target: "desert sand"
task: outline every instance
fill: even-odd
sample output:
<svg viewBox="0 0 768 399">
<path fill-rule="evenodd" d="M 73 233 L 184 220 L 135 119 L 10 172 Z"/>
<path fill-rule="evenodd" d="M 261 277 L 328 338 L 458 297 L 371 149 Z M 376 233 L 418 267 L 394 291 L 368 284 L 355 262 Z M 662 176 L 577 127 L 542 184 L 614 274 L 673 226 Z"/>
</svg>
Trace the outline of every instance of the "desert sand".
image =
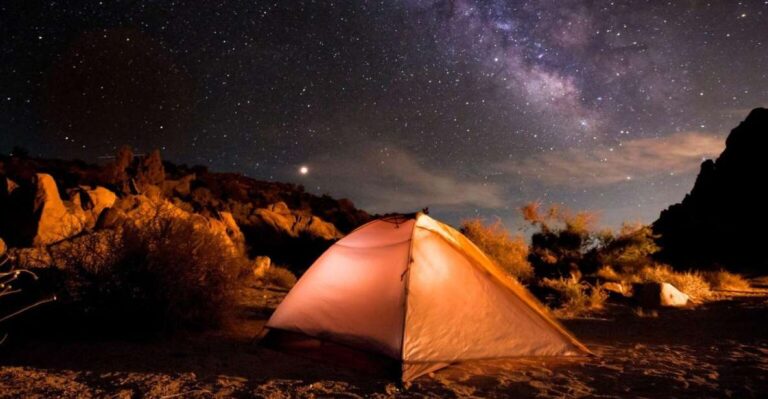
<svg viewBox="0 0 768 399">
<path fill-rule="evenodd" d="M 390 376 L 373 374 L 326 362 L 264 348 L 255 339 L 269 315 L 284 296 L 284 292 L 254 288 L 244 290 L 235 323 L 224 331 L 181 335 L 141 340 L 90 339 L 73 337 L 26 339 L 12 336 L 0 350 L 0 397 L 121 398 L 200 398 L 249 397 L 278 398 L 355 397 L 490 397 L 599 397 L 603 398 L 636 397 L 760 397 L 768 388 L 768 292 L 765 288 L 751 293 L 721 293 L 718 300 L 687 309 L 665 309 L 640 315 L 630 307 L 614 305 L 593 318 L 564 320 L 564 324 L 595 353 L 596 357 L 563 359 L 512 359 L 458 364 L 418 379 L 407 389 Z"/>
</svg>

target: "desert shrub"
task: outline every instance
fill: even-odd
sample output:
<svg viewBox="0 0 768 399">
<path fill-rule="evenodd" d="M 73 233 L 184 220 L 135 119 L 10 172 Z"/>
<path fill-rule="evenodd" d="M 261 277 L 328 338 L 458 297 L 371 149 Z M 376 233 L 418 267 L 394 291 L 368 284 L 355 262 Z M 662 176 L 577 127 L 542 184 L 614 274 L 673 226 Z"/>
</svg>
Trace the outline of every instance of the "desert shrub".
<svg viewBox="0 0 768 399">
<path fill-rule="evenodd" d="M 271 266 L 266 269 L 260 279 L 263 284 L 275 286 L 287 289 L 289 289 L 295 285 L 297 278 L 291 271 L 286 268 L 278 266 Z"/>
<path fill-rule="evenodd" d="M 750 282 L 741 275 L 722 270 L 717 271 L 710 271 L 702 272 L 702 276 L 710 285 L 713 289 L 722 290 L 743 291 L 747 291 L 751 289 Z"/>
<path fill-rule="evenodd" d="M 562 317 L 575 317 L 587 314 L 603 308 L 604 304 L 608 297 L 608 293 L 598 285 L 592 285 L 584 282 L 569 278 L 557 278 L 555 279 L 545 278 L 540 281 L 541 286 L 550 289 L 556 293 L 556 297 L 549 301 L 549 305 L 553 307 L 556 315 Z"/>
<path fill-rule="evenodd" d="M 229 243 L 219 235 L 207 228 L 203 218 L 183 218 L 160 212 L 150 222 L 139 226 L 128 224 L 117 233 L 108 253 L 101 256 L 109 262 L 95 262 L 99 266 L 94 268 L 91 262 L 82 262 L 79 267 L 70 259 L 67 263 L 73 263 L 75 277 L 69 280 L 68 287 L 74 305 L 82 307 L 84 312 L 108 324 L 123 326 L 130 324 L 137 330 L 186 327 L 203 328 L 219 326 L 228 315 L 234 301 L 235 289 L 247 261 L 242 254 L 232 249 Z"/>
<path fill-rule="evenodd" d="M 523 281 L 531 279 L 533 275 L 533 268 L 527 259 L 528 255 L 528 246 L 521 236 L 511 236 L 500 221 L 490 224 L 485 224 L 479 219 L 470 219 L 462 222 L 461 231 L 485 253 L 509 274 Z"/>
<path fill-rule="evenodd" d="M 688 295 L 695 300 L 704 300 L 709 299 L 712 295 L 711 288 L 715 285 L 711 285 L 711 279 L 716 277 L 708 277 L 708 273 L 693 271 L 681 272 L 673 270 L 669 265 L 655 263 L 657 264 L 648 265 L 638 269 L 631 269 L 625 272 L 618 272 L 609 266 L 604 266 L 598 272 L 596 276 L 604 280 L 618 282 L 639 283 L 646 282 L 667 283 L 671 284 L 684 293 Z M 738 277 L 738 275 L 731 275 Z"/>
<path fill-rule="evenodd" d="M 525 205 L 522 209 L 522 213 L 525 220 L 538 229 L 531 237 L 531 248 L 528 258 L 537 277 L 558 278 L 570 275 L 578 279 L 583 272 L 593 272 L 596 268 L 596 249 L 600 242 L 600 236 L 592 231 L 597 218 L 596 214 L 589 212 L 572 212 L 565 208 L 557 206 L 552 206 L 543 212 L 539 203 L 535 202 Z"/>
<path fill-rule="evenodd" d="M 653 234 L 651 227 L 646 225 L 638 224 L 624 224 L 617 235 L 607 232 L 603 233 L 601 240 L 602 242 L 598 252 L 598 260 L 601 265 L 608 266 L 623 273 L 634 273 L 654 263 L 652 256 L 660 250 L 655 241 L 657 236 Z"/>
</svg>

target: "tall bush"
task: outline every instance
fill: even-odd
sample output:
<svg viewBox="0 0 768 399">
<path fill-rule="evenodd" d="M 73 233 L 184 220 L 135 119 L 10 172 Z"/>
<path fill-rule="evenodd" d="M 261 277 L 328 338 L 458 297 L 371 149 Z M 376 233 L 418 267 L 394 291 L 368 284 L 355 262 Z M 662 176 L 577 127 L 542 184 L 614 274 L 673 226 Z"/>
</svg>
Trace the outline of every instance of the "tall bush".
<svg viewBox="0 0 768 399">
<path fill-rule="evenodd" d="M 485 224 L 481 219 L 470 219 L 462 222 L 461 227 L 461 232 L 465 235 L 482 250 L 493 260 L 508 273 L 520 280 L 525 281 L 530 280 L 533 276 L 533 270 L 527 259 L 528 255 L 528 245 L 521 236 L 514 236 L 509 233 L 500 221 L 489 224 Z"/>
</svg>

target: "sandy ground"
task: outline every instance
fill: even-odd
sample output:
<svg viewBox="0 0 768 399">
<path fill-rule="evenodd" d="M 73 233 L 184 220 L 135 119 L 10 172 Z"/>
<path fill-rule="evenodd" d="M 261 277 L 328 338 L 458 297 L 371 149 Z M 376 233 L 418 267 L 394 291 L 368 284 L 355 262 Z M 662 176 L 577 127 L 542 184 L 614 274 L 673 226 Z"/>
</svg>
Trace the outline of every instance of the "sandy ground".
<svg viewBox="0 0 768 399">
<path fill-rule="evenodd" d="M 408 390 L 392 379 L 259 347 L 253 338 L 281 298 L 280 294 L 252 289 L 245 292 L 240 322 L 229 332 L 186 335 L 150 341 L 36 340 L 11 339 L 0 353 L 0 398 L 35 397 L 82 398 L 97 397 L 124 398 L 171 398 L 250 397 L 276 398 L 397 397 L 419 398 L 426 397 L 648 397 L 731 397 L 736 398 L 759 397 L 768 392 L 768 293 L 737 294 L 691 309 L 673 309 L 661 311 L 654 317 L 640 317 L 628 308 L 618 306 L 608 310 L 603 318 L 565 320 L 564 324 L 599 356 L 566 360 L 526 359 L 459 364 L 418 379 Z"/>
</svg>

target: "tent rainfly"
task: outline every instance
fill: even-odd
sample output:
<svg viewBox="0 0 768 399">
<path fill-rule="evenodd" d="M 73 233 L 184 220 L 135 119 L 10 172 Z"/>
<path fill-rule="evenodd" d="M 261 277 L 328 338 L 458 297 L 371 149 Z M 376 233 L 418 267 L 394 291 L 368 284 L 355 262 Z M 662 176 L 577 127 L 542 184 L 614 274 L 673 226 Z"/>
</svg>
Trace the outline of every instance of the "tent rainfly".
<svg viewBox="0 0 768 399">
<path fill-rule="evenodd" d="M 402 380 L 406 382 L 452 363 L 471 360 L 526 356 L 564 356 L 589 354 L 589 350 L 559 325 L 526 289 L 496 266 L 482 251 L 460 232 L 421 213 L 409 216 L 401 215 L 377 219 L 357 229 L 333 245 L 310 267 L 284 299 L 267 323 L 268 332 L 286 331 L 386 356 L 401 362 Z"/>
</svg>

